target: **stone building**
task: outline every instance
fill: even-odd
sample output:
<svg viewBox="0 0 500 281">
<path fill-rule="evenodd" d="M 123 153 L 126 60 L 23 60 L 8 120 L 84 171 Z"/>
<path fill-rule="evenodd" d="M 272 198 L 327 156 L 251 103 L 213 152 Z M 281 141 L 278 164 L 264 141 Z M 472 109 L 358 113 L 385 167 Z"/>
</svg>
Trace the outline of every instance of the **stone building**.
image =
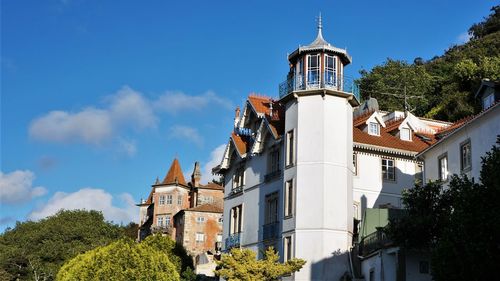
<svg viewBox="0 0 500 281">
<path fill-rule="evenodd" d="M 153 233 L 161 233 L 170 237 L 185 247 L 188 252 L 194 257 L 208 253 L 213 255 L 217 249 L 217 241 L 221 241 L 222 229 L 223 193 L 223 187 L 215 183 L 201 184 L 201 176 L 200 165 L 196 161 L 190 182 L 186 182 L 178 159 L 174 159 L 165 177 L 161 182 L 157 179 L 146 200 L 141 200 L 139 207 L 139 224 L 138 241 Z"/>
</svg>

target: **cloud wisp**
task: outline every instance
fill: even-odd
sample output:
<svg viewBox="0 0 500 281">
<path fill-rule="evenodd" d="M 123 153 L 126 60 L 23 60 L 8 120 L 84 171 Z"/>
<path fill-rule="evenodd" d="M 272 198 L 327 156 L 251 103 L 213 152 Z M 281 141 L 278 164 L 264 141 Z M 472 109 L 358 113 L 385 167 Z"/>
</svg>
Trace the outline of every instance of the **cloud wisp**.
<svg viewBox="0 0 500 281">
<path fill-rule="evenodd" d="M 36 197 L 46 194 L 47 190 L 43 187 L 38 186 L 34 188 L 33 183 L 35 177 L 34 173 L 28 170 L 18 170 L 5 174 L 0 171 L 0 204 L 12 205 L 16 204 L 25 203 Z"/>
<path fill-rule="evenodd" d="M 57 192 L 51 197 L 47 203 L 31 212 L 28 216 L 29 219 L 34 220 L 39 220 L 55 214 L 62 209 L 67 210 L 84 209 L 101 211 L 106 219 L 107 220 L 117 223 L 127 223 L 135 220 L 137 213 L 133 198 L 130 194 L 126 193 L 119 195 L 119 201 L 122 207 L 113 205 L 113 196 L 109 193 L 101 189 L 91 188 L 83 188 L 73 193 Z"/>
<path fill-rule="evenodd" d="M 204 164 L 202 174 L 202 183 L 213 181 L 211 180 L 217 177 L 212 175 L 212 168 L 213 168 L 220 164 L 221 161 L 226 148 L 226 144 L 221 144 L 211 151 L 210 155 L 210 159 Z"/>
<path fill-rule="evenodd" d="M 172 114 L 176 114 L 182 111 L 189 110 L 200 110 L 212 104 L 223 108 L 224 109 L 230 110 L 234 108 L 233 103 L 229 100 L 216 95 L 213 91 L 209 91 L 205 93 L 200 95 L 188 95 L 182 92 L 167 92 L 159 97 L 154 104 L 157 110 L 166 112 Z"/>
<path fill-rule="evenodd" d="M 192 127 L 179 125 L 178 125 L 171 127 L 169 131 L 169 138 L 172 139 L 176 139 L 183 140 L 194 143 L 197 147 L 202 147 L 204 143 L 204 141 L 202 137 L 199 133 L 197 129 Z"/>
</svg>

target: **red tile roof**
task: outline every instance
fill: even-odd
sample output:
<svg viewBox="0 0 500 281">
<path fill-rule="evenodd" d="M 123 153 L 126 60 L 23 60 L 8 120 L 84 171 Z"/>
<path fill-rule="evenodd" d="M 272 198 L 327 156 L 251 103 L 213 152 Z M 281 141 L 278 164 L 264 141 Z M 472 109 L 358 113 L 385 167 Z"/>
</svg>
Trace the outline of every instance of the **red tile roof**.
<svg viewBox="0 0 500 281">
<path fill-rule="evenodd" d="M 284 123 L 285 113 L 284 106 L 280 103 L 268 97 L 251 94 L 248 98 L 249 102 L 256 112 L 264 115 L 274 135 L 278 137 L 282 135 L 284 131 Z M 271 110 L 271 104 L 272 106 L 272 113 Z"/>
<path fill-rule="evenodd" d="M 220 207 L 214 204 L 204 204 L 191 208 L 183 210 L 186 211 L 190 211 L 203 212 L 222 213 L 223 213 L 223 209 Z"/>
<path fill-rule="evenodd" d="M 426 142 L 422 141 L 419 137 L 413 134 L 412 141 L 404 141 L 399 138 L 388 133 L 385 129 L 381 129 L 380 136 L 374 136 L 367 133 L 355 127 L 353 129 L 353 142 L 358 143 L 376 146 L 409 151 L 415 152 L 419 152 L 423 150 L 429 146 Z"/>
<path fill-rule="evenodd" d="M 168 172 L 161 184 L 165 185 L 166 184 L 173 184 L 177 183 L 182 185 L 187 186 L 181 167 L 179 162 L 177 158 L 175 158 L 172 163 Z"/>
<path fill-rule="evenodd" d="M 374 111 L 369 111 L 361 115 L 356 117 L 353 121 L 353 126 L 358 127 L 366 123 L 366 121 L 370 118 Z"/>
<path fill-rule="evenodd" d="M 386 127 L 385 129 L 387 132 L 391 132 L 397 129 L 401 124 L 404 120 L 406 118 L 395 118 L 390 120 L 389 120 L 385 122 Z"/>
<path fill-rule="evenodd" d="M 250 141 L 248 137 L 242 136 L 232 132 L 231 137 L 232 138 L 237 149 L 240 155 L 244 155 L 245 154 L 249 151 L 250 147 Z"/>
<path fill-rule="evenodd" d="M 219 190 L 223 190 L 223 187 L 221 185 L 211 182 L 205 185 L 200 185 L 199 189 L 200 188 L 207 189 Z"/>
</svg>

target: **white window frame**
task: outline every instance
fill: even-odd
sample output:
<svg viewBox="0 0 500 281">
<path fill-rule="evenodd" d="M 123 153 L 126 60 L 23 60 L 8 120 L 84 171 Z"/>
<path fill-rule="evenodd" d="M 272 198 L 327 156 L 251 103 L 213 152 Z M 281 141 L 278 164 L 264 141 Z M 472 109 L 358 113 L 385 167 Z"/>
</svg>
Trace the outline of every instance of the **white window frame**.
<svg viewBox="0 0 500 281">
<path fill-rule="evenodd" d="M 325 84 L 331 86 L 337 86 L 337 56 L 325 55 L 324 60 L 324 64 L 325 66 L 324 70 L 325 80 Z M 332 64 L 330 67 L 328 60 L 330 59 L 332 60 Z"/>
<path fill-rule="evenodd" d="M 408 141 L 412 141 L 412 132 L 410 128 L 402 128 L 400 132 L 400 136 L 401 140 Z"/>
<path fill-rule="evenodd" d="M 443 154 L 438 157 L 438 179 L 442 181 L 446 181 L 448 180 L 449 172 L 448 158 L 447 153 Z"/>
<path fill-rule="evenodd" d="M 245 165 L 240 165 L 235 169 L 235 173 L 233 175 L 233 189 L 240 188 L 238 187 L 243 187 L 245 184 Z"/>
<path fill-rule="evenodd" d="M 285 190 L 284 195 L 285 193 L 284 204 L 284 217 L 287 218 L 293 217 L 294 213 L 295 194 L 294 181 L 295 180 L 291 179 L 285 182 Z"/>
<path fill-rule="evenodd" d="M 159 199 L 158 201 L 159 205 L 164 205 L 165 203 L 165 195 L 159 195 Z"/>
<path fill-rule="evenodd" d="M 395 159 L 389 158 L 383 158 L 381 159 L 382 175 L 382 179 L 386 181 L 395 181 L 396 179 L 396 163 Z M 390 175 L 391 173 L 388 171 L 392 170 L 392 178 Z M 388 164 L 392 162 L 392 165 Z M 385 165 L 384 163 L 385 161 Z M 384 171 L 385 169 L 385 173 Z"/>
<path fill-rule="evenodd" d="M 293 248 L 293 242 L 292 235 L 287 236 L 283 237 L 283 256 L 284 262 L 286 262 L 294 257 Z"/>
<path fill-rule="evenodd" d="M 168 194 L 166 197 L 166 204 L 171 205 L 173 201 L 173 196 L 172 194 Z"/>
<path fill-rule="evenodd" d="M 164 221 L 163 216 L 157 216 L 157 226 L 164 226 Z"/>
<path fill-rule="evenodd" d="M 316 87 L 320 85 L 321 77 L 320 78 L 321 72 L 320 68 L 321 66 L 321 58 L 320 54 L 313 54 L 307 56 L 307 85 L 314 86 L 312 87 L 317 86 Z M 317 64 L 316 68 L 311 66 L 312 65 L 313 58 L 316 59 Z M 313 73 L 317 73 L 316 80 L 313 80 L 314 76 Z"/>
<path fill-rule="evenodd" d="M 286 156 L 285 163 L 286 167 L 294 166 L 295 162 L 295 153 L 296 155 L 295 141 L 296 137 L 295 136 L 295 132 L 292 128 L 292 130 L 289 130 L 286 134 Z"/>
<path fill-rule="evenodd" d="M 182 195 L 178 195 L 177 198 L 177 203 L 178 205 L 182 205 L 182 201 L 183 197 Z"/>
<path fill-rule="evenodd" d="M 198 216 L 196 220 L 198 224 L 199 223 L 205 223 L 206 219 L 206 218 L 202 216 Z"/>
<path fill-rule="evenodd" d="M 167 215 L 165 217 L 165 226 L 170 226 L 171 222 L 171 216 Z"/>
<path fill-rule="evenodd" d="M 243 230 L 243 205 L 241 204 L 231 208 L 230 215 L 230 222 L 229 226 L 230 230 L 229 232 L 230 234 L 241 233 Z"/>
<path fill-rule="evenodd" d="M 467 140 L 461 143 L 460 146 L 460 162 L 461 172 L 467 172 L 471 170 L 472 166 L 472 152 L 471 150 L 472 148 L 470 139 L 467 139 Z"/>
<path fill-rule="evenodd" d="M 205 234 L 201 232 L 197 232 L 195 236 L 195 241 L 198 242 L 198 243 L 206 241 L 205 240 Z"/>
<path fill-rule="evenodd" d="M 368 133 L 371 135 L 380 136 L 380 124 L 377 122 L 369 122 L 368 127 Z"/>
</svg>

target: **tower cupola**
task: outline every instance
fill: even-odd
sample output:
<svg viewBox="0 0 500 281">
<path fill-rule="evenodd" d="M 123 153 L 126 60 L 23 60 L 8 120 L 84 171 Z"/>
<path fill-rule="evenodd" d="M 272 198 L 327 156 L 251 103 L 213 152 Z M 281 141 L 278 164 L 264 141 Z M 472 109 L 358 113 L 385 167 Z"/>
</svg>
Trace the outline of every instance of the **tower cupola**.
<svg viewBox="0 0 500 281">
<path fill-rule="evenodd" d="M 279 93 L 282 98 L 293 92 L 308 90 L 324 89 L 355 96 L 359 104 L 359 90 L 353 79 L 344 75 L 344 67 L 351 63 L 352 59 L 345 49 L 338 48 L 326 41 L 323 37 L 323 27 L 321 15 L 318 18 L 317 35 L 314 41 L 308 45 L 304 46 L 300 46 L 287 57 L 290 64 L 290 69 L 286 81 L 280 84 Z"/>
</svg>

